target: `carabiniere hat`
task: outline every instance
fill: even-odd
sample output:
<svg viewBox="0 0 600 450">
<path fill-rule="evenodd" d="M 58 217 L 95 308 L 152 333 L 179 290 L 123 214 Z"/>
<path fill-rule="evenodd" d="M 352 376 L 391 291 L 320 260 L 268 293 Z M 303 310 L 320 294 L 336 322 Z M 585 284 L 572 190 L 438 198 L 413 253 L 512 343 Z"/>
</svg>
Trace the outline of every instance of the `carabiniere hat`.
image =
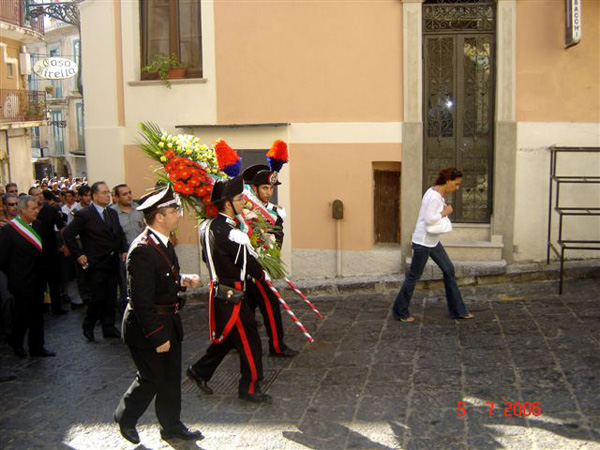
<svg viewBox="0 0 600 450">
<path fill-rule="evenodd" d="M 211 203 L 215 204 L 216 203 L 232 198 L 237 195 L 242 193 L 243 191 L 244 180 L 241 175 L 233 178 L 226 181 L 219 180 L 214 183 L 213 189 L 211 193 Z"/>
<path fill-rule="evenodd" d="M 171 185 L 151 192 L 140 198 L 140 203 L 137 209 L 145 214 L 148 214 L 159 208 L 166 207 L 178 207 L 181 205 L 179 197 L 172 189 Z"/>
<path fill-rule="evenodd" d="M 256 186 L 265 185 L 271 185 L 275 186 L 281 184 L 278 179 L 278 173 L 274 171 L 271 171 L 269 166 L 262 164 L 255 164 L 245 169 L 242 175 L 245 182 L 252 185 Z"/>
</svg>

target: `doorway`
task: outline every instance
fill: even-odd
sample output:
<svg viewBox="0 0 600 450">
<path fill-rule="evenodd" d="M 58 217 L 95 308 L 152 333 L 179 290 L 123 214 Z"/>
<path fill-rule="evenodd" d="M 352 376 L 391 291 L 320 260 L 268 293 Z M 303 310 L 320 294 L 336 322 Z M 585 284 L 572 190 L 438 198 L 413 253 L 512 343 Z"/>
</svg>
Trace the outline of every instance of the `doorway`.
<svg viewBox="0 0 600 450">
<path fill-rule="evenodd" d="M 495 15 L 495 0 L 490 0 L 427 0 L 423 6 L 423 72 L 424 174 L 424 191 L 434 184 L 439 170 L 448 167 L 458 167 L 464 174 L 461 190 L 454 193 L 451 201 L 454 209 L 453 220 L 457 222 L 489 223 L 492 212 L 492 203 L 494 139 Z"/>
</svg>

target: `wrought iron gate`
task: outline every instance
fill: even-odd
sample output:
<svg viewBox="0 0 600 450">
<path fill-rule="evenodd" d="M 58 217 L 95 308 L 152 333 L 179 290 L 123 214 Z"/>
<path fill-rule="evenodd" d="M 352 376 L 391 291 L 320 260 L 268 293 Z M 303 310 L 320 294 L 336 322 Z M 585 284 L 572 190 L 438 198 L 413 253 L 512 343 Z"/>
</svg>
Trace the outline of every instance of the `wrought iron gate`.
<svg viewBox="0 0 600 450">
<path fill-rule="evenodd" d="M 462 187 L 453 197 L 454 219 L 458 222 L 489 222 L 492 209 L 493 139 L 494 120 L 495 30 L 495 0 L 434 0 L 423 4 L 424 113 L 424 190 L 433 184 L 440 169 L 447 167 L 459 167 L 464 175 Z"/>
</svg>

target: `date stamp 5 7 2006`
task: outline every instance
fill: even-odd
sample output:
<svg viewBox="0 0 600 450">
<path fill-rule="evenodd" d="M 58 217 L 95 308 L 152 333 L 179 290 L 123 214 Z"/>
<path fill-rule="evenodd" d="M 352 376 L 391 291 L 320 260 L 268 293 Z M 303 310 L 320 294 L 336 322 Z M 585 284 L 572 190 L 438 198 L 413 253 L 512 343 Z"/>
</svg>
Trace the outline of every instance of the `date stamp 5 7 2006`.
<svg viewBox="0 0 600 450">
<path fill-rule="evenodd" d="M 518 402 L 505 401 L 502 403 L 503 413 L 503 417 L 528 417 L 533 416 L 537 417 L 543 415 L 543 413 L 540 401 L 528 402 L 530 401 Z M 457 401 L 457 415 L 460 417 L 464 417 L 466 413 L 465 401 Z M 494 406 L 494 401 L 486 401 L 485 403 L 489 408 L 489 417 L 492 417 Z"/>
</svg>

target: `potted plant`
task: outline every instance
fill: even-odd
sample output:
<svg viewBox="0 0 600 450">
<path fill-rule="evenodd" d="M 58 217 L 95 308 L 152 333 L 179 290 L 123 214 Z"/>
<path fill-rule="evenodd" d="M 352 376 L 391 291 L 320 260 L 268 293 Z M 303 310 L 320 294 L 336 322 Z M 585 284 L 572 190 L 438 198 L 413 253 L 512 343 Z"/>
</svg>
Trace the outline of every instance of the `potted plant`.
<svg viewBox="0 0 600 450">
<path fill-rule="evenodd" d="M 175 54 L 168 55 L 164 53 L 156 53 L 150 63 L 142 68 L 142 72 L 153 73 L 157 74 L 160 79 L 164 81 L 167 87 L 171 87 L 170 79 L 180 79 L 185 77 L 185 71 L 188 66 L 188 64 L 180 62 Z"/>
</svg>

